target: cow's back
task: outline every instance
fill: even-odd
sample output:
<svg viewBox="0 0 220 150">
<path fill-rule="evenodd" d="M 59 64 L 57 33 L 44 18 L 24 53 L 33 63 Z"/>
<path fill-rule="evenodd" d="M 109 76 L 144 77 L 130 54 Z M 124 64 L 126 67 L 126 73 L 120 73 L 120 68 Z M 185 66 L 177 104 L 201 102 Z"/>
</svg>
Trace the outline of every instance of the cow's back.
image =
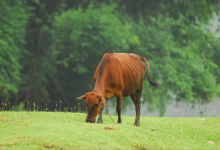
<svg viewBox="0 0 220 150">
<path fill-rule="evenodd" d="M 141 88 L 142 84 L 140 83 L 143 82 L 145 70 L 145 64 L 140 60 L 139 56 L 134 54 L 116 53 L 108 53 L 103 56 L 103 57 L 96 70 L 93 78 L 95 82 L 95 86 L 104 86 L 101 88 L 105 88 L 105 90 L 111 91 L 113 92 L 122 91 L 124 97 L 134 93 L 137 89 Z"/>
</svg>

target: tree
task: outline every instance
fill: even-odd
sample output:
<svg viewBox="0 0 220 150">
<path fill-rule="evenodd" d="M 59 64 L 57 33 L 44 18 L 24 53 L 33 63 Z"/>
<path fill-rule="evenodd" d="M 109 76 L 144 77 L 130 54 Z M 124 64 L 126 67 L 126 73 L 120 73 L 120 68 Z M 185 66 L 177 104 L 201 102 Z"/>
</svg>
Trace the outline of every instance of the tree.
<svg viewBox="0 0 220 150">
<path fill-rule="evenodd" d="M 98 8 L 91 4 L 85 11 L 80 7 L 77 9 L 71 9 L 67 11 L 56 17 L 54 24 L 55 28 L 53 36 L 54 36 L 54 44 L 51 48 L 51 53 L 53 52 L 56 57 L 56 62 L 57 72 L 56 77 L 63 91 L 65 91 L 65 95 L 67 95 L 68 99 L 73 99 L 84 92 L 92 90 L 94 85 L 92 78 L 95 70 L 102 57 L 104 53 L 115 52 L 126 52 L 130 46 L 138 44 L 138 40 L 136 40 L 136 36 L 132 34 L 130 30 L 131 28 L 129 24 L 123 24 L 118 18 L 117 13 L 114 13 L 116 6 L 115 4 L 110 5 L 100 4 Z"/>
<path fill-rule="evenodd" d="M 20 84 L 21 80 L 20 74 L 20 70 L 22 66 L 19 62 L 20 59 L 22 54 L 25 50 L 25 39 L 24 41 L 25 33 L 25 29 L 27 21 L 28 16 L 26 13 L 27 10 L 26 3 L 24 2 L 9 0 L 2 0 L 0 3 L 0 12 L 1 16 L 0 23 L 0 99 L 3 101 L 7 102 L 13 95 L 17 94 L 17 93 L 19 89 L 18 85 Z"/>
<path fill-rule="evenodd" d="M 0 8 L 1 19 L 0 24 L 0 63 L 1 67 L 0 82 L 0 98 L 18 104 L 23 101 L 32 103 L 35 102 L 42 108 L 48 103 L 49 109 L 54 110 L 56 104 L 63 100 L 62 107 L 73 107 L 77 105 L 76 97 L 84 93 L 93 89 L 93 82 L 92 77 L 95 70 L 104 53 L 111 52 L 120 52 L 135 53 L 144 57 L 150 62 L 151 68 L 151 78 L 155 80 L 161 80 L 163 84 L 160 88 L 155 89 L 145 82 L 143 93 L 143 102 L 150 104 L 148 109 L 151 111 L 157 108 L 161 109 L 161 117 L 165 111 L 165 104 L 175 100 L 176 102 L 183 101 L 194 103 L 196 101 L 205 102 L 209 102 L 220 93 L 220 75 L 219 62 L 220 50 L 219 40 L 207 27 L 210 23 L 210 19 L 214 13 L 219 15 L 219 2 L 215 0 L 197 0 L 193 1 L 187 0 L 156 0 L 139 0 L 135 1 L 131 0 L 104 0 L 85 0 L 81 1 L 73 0 L 26 0 L 21 2 L 2 0 Z M 129 103 L 123 103 L 124 106 Z"/>
<path fill-rule="evenodd" d="M 219 13 L 218 9 L 216 9 L 215 2 L 217 1 L 186 1 L 171 0 L 167 1 L 139 1 L 139 3 L 135 3 L 131 2 L 125 3 L 121 0 L 122 11 L 130 12 L 136 23 L 134 26 L 134 32 L 139 38 L 141 44 L 136 48 L 135 52 L 144 56 L 149 60 L 153 70 L 152 75 L 162 80 L 163 86 L 158 90 L 154 90 L 150 87 L 145 91 L 143 91 L 144 102 L 148 102 L 151 111 L 156 107 L 161 107 L 161 117 L 165 110 L 165 103 L 171 102 L 173 100 L 177 101 L 193 102 L 197 101 L 204 102 L 210 102 L 219 92 L 219 80 L 218 82 L 219 74 L 218 70 L 219 62 L 212 58 L 219 57 L 219 45 L 218 40 L 213 33 L 209 31 L 206 27 L 210 22 L 209 21 L 214 12 Z"/>
</svg>

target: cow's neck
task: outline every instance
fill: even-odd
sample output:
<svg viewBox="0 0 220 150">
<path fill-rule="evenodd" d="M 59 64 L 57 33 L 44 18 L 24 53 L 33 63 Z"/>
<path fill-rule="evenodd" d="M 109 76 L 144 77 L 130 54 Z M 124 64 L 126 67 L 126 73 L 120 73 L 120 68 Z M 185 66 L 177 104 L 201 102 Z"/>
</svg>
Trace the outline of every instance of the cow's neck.
<svg viewBox="0 0 220 150">
<path fill-rule="evenodd" d="M 106 95 L 105 91 L 105 87 L 104 83 L 100 82 L 99 82 L 95 84 L 94 90 L 97 90 L 105 99 L 105 93 Z"/>
</svg>

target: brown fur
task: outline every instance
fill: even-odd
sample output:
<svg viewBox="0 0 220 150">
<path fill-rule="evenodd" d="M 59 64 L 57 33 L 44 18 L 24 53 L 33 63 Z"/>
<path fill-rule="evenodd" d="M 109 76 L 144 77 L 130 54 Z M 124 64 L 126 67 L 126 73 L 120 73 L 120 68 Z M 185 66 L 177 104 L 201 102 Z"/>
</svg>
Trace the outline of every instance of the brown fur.
<svg viewBox="0 0 220 150">
<path fill-rule="evenodd" d="M 88 109 L 88 114 L 86 120 L 88 122 L 95 122 L 97 116 L 99 113 L 98 123 L 102 123 L 102 116 L 103 104 L 105 104 L 107 100 L 113 97 L 117 97 L 117 105 L 116 110 L 118 114 L 118 123 L 121 123 L 121 115 L 122 101 L 123 97 L 130 95 L 135 105 L 136 109 L 136 114 L 135 125 L 138 126 L 140 125 L 140 114 L 141 100 L 140 100 L 143 87 L 144 76 L 145 72 L 145 64 L 141 60 L 145 61 L 148 66 L 148 79 L 151 85 L 158 87 L 161 83 L 150 80 L 150 66 L 147 60 L 140 56 L 135 54 L 117 53 L 108 53 L 104 55 L 95 72 L 93 79 L 95 83 L 94 90 L 91 92 L 78 98 L 79 99 L 86 98 L 86 105 Z"/>
</svg>

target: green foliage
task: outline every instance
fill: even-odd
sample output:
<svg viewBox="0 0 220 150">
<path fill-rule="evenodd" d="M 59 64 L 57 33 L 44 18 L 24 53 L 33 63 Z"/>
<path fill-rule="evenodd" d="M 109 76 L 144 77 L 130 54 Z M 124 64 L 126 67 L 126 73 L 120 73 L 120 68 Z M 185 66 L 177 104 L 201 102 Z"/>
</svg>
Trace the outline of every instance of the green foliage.
<svg viewBox="0 0 220 150">
<path fill-rule="evenodd" d="M 27 6 L 26 8 L 26 3 L 20 1 L 6 0 L 2 0 L 0 3 L 0 12 L 1 16 L 0 23 L 0 99 L 4 101 L 7 101 L 12 95 L 17 93 L 19 89 L 18 88 L 19 83 L 21 78 L 20 75 L 20 69 L 22 68 L 22 64 L 18 63 L 21 56 L 22 51 L 24 51 L 24 47 L 25 41 L 24 42 L 25 32 L 25 28 L 28 16 L 26 14 Z"/>
<path fill-rule="evenodd" d="M 139 17 L 139 22 L 134 27 L 134 32 L 139 38 L 141 44 L 135 50 L 135 52 L 145 57 L 150 62 L 151 68 L 151 78 L 159 79 L 163 82 L 162 86 L 156 90 L 151 87 L 147 87 L 149 84 L 145 86 L 143 93 L 144 102 L 149 102 L 149 110 L 153 110 L 155 108 L 161 108 L 161 116 L 166 103 L 172 102 L 171 100 L 191 102 L 199 101 L 204 102 L 209 102 L 219 93 L 218 89 L 219 83 L 218 79 L 220 76 L 219 71 L 219 62 L 213 60 L 214 57 L 219 56 L 219 40 L 215 37 L 214 33 L 210 32 L 206 27 L 208 25 L 211 12 L 215 10 L 212 4 L 208 3 L 201 3 L 197 0 L 194 4 L 188 1 L 174 1 L 173 5 L 169 3 L 159 3 L 158 10 L 153 10 L 147 14 L 141 9 L 143 16 Z M 175 4 L 175 14 L 171 9 Z M 185 10 L 181 7 L 191 6 Z M 192 14 L 197 16 L 198 17 L 192 16 Z"/>
<path fill-rule="evenodd" d="M 145 80 L 143 94 L 143 103 L 150 103 L 148 110 L 152 111 L 157 108 L 160 108 L 162 117 L 165 108 L 165 104 L 174 100 L 179 101 L 192 102 L 199 101 L 203 103 L 212 101 L 213 98 L 220 95 L 220 59 L 219 38 L 206 27 L 210 25 L 210 20 L 214 14 L 219 15 L 219 5 L 217 0 L 183 0 L 156 0 L 158 1 L 150 0 L 141 1 L 125 0 L 117 1 L 108 0 L 104 2 L 100 0 L 95 1 L 59 0 L 48 1 L 40 0 L 23 0 L 25 1 L 1 0 L 0 6 L 0 100 L 9 101 L 14 105 L 18 105 L 22 101 L 31 103 L 36 102 L 36 105 L 44 107 L 46 102 L 48 105 L 48 109 L 54 110 L 55 106 L 62 100 L 62 107 L 71 107 L 77 105 L 76 97 L 93 89 L 94 84 L 92 79 L 94 72 L 104 53 L 118 52 L 135 53 L 144 57 L 150 62 L 151 68 L 151 80 L 162 80 L 162 86 L 157 89 L 151 86 Z"/>
<path fill-rule="evenodd" d="M 61 59 L 58 63 L 63 65 L 65 67 L 69 67 L 69 62 L 74 63 L 73 70 L 80 73 L 82 70 L 87 73 L 85 65 L 76 63 L 77 62 L 82 63 L 88 61 L 88 57 L 95 57 L 99 58 L 106 52 L 117 52 L 124 51 L 128 50 L 130 43 L 134 44 L 135 42 L 138 43 L 138 38 L 131 34 L 130 31 L 131 27 L 129 25 L 125 25 L 118 19 L 117 15 L 113 13 L 115 9 L 116 5 L 112 5 L 108 6 L 103 4 L 100 7 L 95 9 L 93 5 L 90 5 L 86 11 L 84 11 L 80 8 L 78 9 L 68 10 L 67 12 L 63 12 L 61 16 L 56 17 L 54 34 L 55 38 L 55 44 L 52 48 L 56 49 L 56 54 L 61 55 Z M 76 68 L 84 68 L 80 71 Z M 96 60 L 94 61 L 98 62 L 101 60 Z M 62 54 L 65 53 L 66 55 Z"/>
<path fill-rule="evenodd" d="M 56 59 L 55 58 L 49 49 L 49 47 L 53 44 L 51 38 L 52 40 L 51 33 L 52 35 L 51 25 L 53 21 L 53 17 L 58 13 L 63 6 L 62 1 L 52 1 L 32 0 L 28 0 L 28 5 L 30 17 L 28 19 L 28 25 L 26 29 L 27 33 L 25 39 L 27 42 L 26 46 L 27 52 L 23 53 L 22 58 L 20 61 L 23 67 L 21 71 L 22 82 L 20 86 L 18 97 L 18 101 L 15 101 L 15 105 L 19 104 L 22 101 L 26 101 L 24 102 L 30 101 L 31 103 L 36 102 L 36 104 L 44 108 L 44 104 L 46 103 L 50 104 L 53 101 L 52 106 L 50 105 L 49 106 L 50 109 L 60 102 L 60 98 L 54 100 L 52 96 L 53 94 L 56 98 L 56 93 L 58 93 L 58 89 L 59 85 L 56 81 L 57 81 L 55 74 L 56 70 L 55 67 L 55 63 Z M 50 88 L 54 86 L 54 89 Z"/>
<path fill-rule="evenodd" d="M 53 36 L 55 44 L 51 47 L 51 51 L 55 55 L 57 60 L 56 62 L 57 70 L 64 70 L 58 74 L 62 88 L 67 92 L 70 97 L 75 97 L 86 92 L 87 91 L 91 90 L 94 84 L 92 79 L 94 72 L 104 53 L 115 52 L 124 52 L 128 51 L 131 45 L 139 45 L 138 37 L 130 33 L 131 27 L 129 24 L 124 24 L 118 17 L 117 11 L 115 13 L 116 4 L 107 5 L 101 4 L 97 7 L 91 4 L 85 11 L 80 7 L 77 9 L 72 9 L 62 13 L 61 15 L 56 17 L 54 24 L 55 27 Z"/>
</svg>

